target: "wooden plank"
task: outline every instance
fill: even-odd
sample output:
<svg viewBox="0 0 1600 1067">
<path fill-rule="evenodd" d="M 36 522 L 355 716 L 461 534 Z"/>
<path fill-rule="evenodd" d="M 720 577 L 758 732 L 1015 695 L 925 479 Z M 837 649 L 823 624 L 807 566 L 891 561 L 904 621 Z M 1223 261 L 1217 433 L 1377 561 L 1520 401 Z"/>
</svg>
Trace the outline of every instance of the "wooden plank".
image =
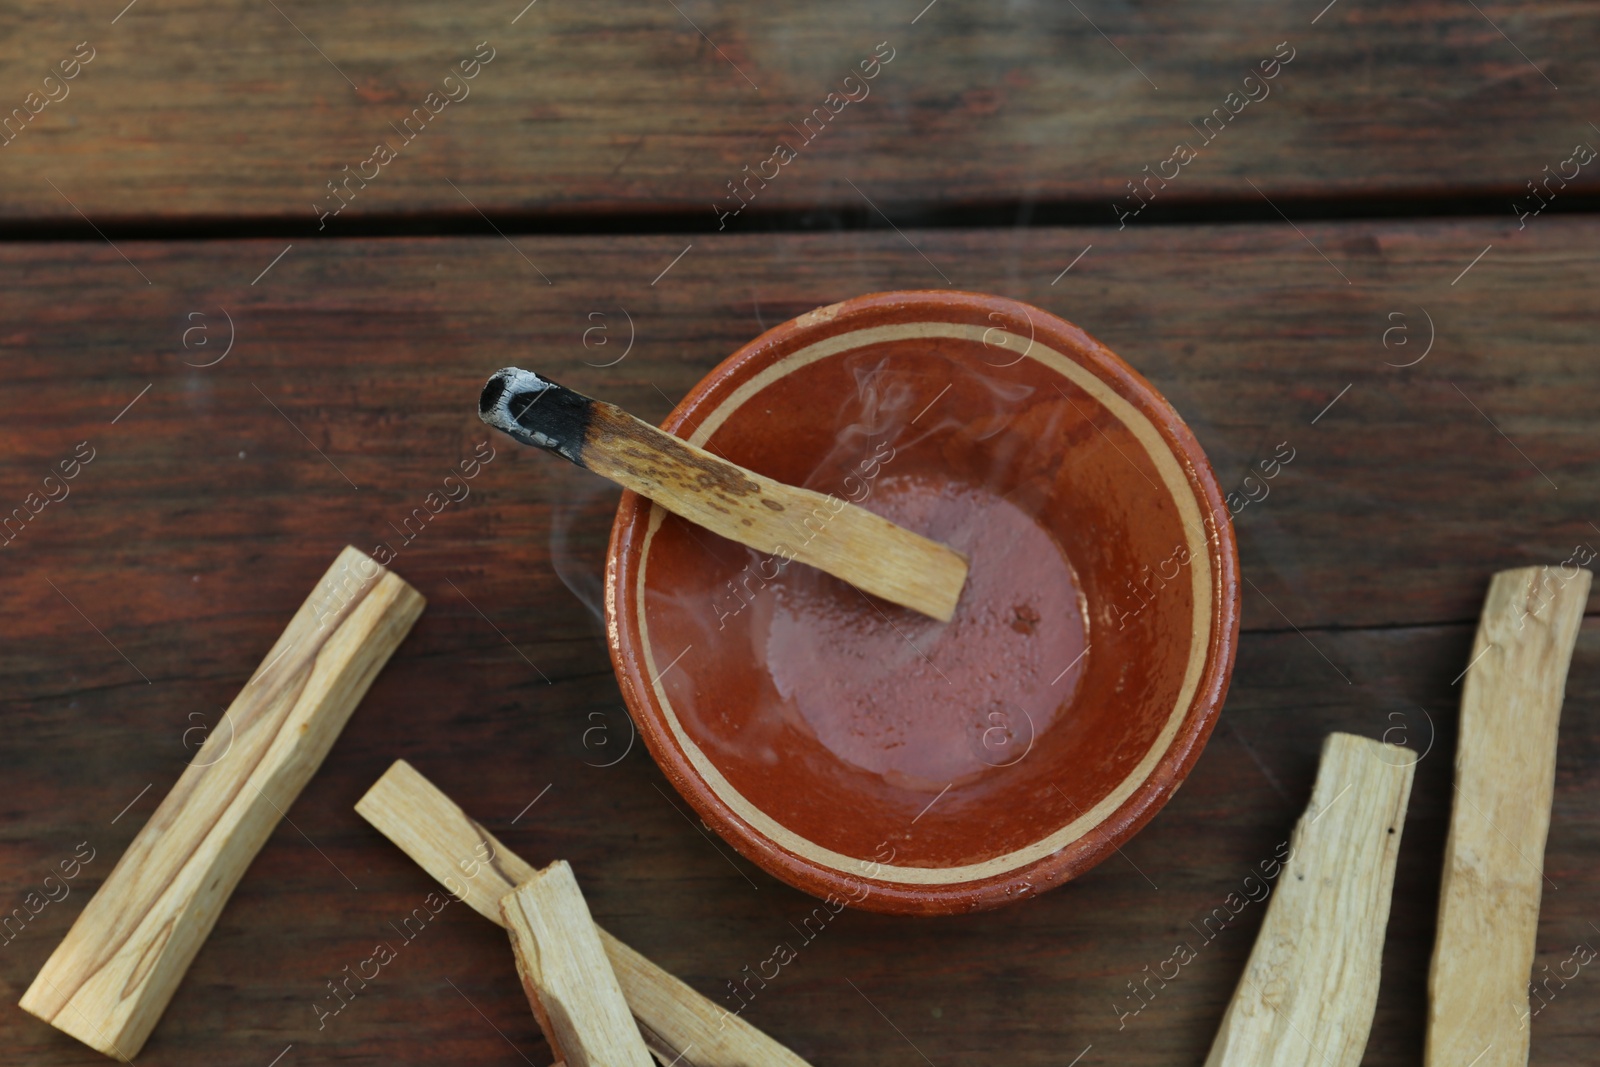
<svg viewBox="0 0 1600 1067">
<path fill-rule="evenodd" d="M 439 887 L 350 808 L 398 756 L 419 765 L 515 852 L 572 861 L 603 925 L 707 998 L 753 1023 L 811 1062 L 853 1067 L 919 1059 L 884 1015 L 937 1064 L 996 1056 L 1023 1065 L 1109 1062 L 1158 1067 L 1203 1060 L 1266 909 L 1247 905 L 1152 1002 L 1143 983 L 1275 854 L 1307 803 L 1322 739 L 1332 729 L 1405 741 L 1420 754 L 1367 1065 L 1410 1067 L 1423 1058 L 1427 981 L 1449 808 L 1458 688 L 1491 572 L 1570 559 L 1600 509 L 1592 353 L 1600 230 L 1585 222 L 1477 223 L 1300 225 L 1356 284 L 1346 284 L 1290 226 L 1182 227 L 1107 244 L 1098 230 L 905 234 L 959 286 L 1017 296 L 1082 324 L 1159 385 L 1195 429 L 1230 492 L 1286 439 L 1297 455 L 1238 516 L 1246 628 L 1224 716 L 1185 787 L 1146 829 L 1086 877 L 1025 906 L 923 925 L 845 910 L 811 941 L 813 901 L 768 879 L 697 828 L 629 731 L 599 627 L 579 597 L 597 595 L 614 499 L 600 482 L 501 450 L 483 463 L 474 400 L 488 372 L 531 351 L 561 379 L 656 419 L 724 354 L 778 320 L 860 292 L 941 282 L 894 233 L 701 238 L 653 288 L 689 237 L 515 239 L 558 283 L 546 288 L 500 238 L 298 244 L 251 287 L 287 242 L 117 243 L 157 284 L 149 288 L 112 249 L 79 244 L 6 247 L 8 389 L 0 390 L 0 485 L 14 507 L 85 438 L 99 452 L 0 555 L 0 593 L 11 608 L 0 652 L 0 706 L 10 733 L 0 752 L 0 909 L 10 916 L 0 980 L 20 995 L 162 791 L 218 717 L 338 545 L 389 542 L 430 607 L 357 715 L 290 815 L 261 852 L 142 1055 L 248 1063 L 358 1055 L 378 1062 L 516 1063 L 551 1059 L 509 969 L 504 933 L 453 903 L 406 949 L 390 930 Z M 1600 720 L 1569 712 L 1559 753 L 1546 874 L 1534 973 L 1563 971 L 1600 898 Z M 1585 1062 L 1600 1021 L 1587 969 L 1531 1022 L 1536 1061 Z M 0 1012 L 0 1041 L 30 1065 L 104 1062 L 15 1007 Z M 323 1030 L 312 1006 L 386 937 L 400 958 Z M 1587 622 L 1568 682 L 1571 709 L 1600 702 L 1600 626 Z M 59 872 L 81 841 L 97 854 L 62 891 Z M 284 417 L 362 487 L 354 491 Z M 149 686 L 83 616 L 156 683 Z M 775 972 L 785 939 L 799 958 Z M 318 848 L 362 887 L 353 893 Z"/>
<path fill-rule="evenodd" d="M 107 1056 L 130 1062 L 139 1052 L 249 864 L 323 760 L 357 704 L 421 612 L 425 601 L 412 587 L 352 547 L 342 551 L 225 714 L 226 727 L 211 734 L 22 997 L 21 1007 Z"/>
<path fill-rule="evenodd" d="M 570 1067 L 651 1067 L 652 1060 L 609 963 L 605 949 L 571 869 L 565 861 L 556 861 L 501 900 L 502 921 L 509 935 L 526 995 L 554 1052 Z"/>
<path fill-rule="evenodd" d="M 322 236 L 372 214 L 566 213 L 575 210 L 685 211 L 712 227 L 737 207 L 872 212 L 864 196 L 896 215 L 912 206 L 1072 200 L 1088 205 L 1109 225 L 1144 199 L 1258 201 L 1247 179 L 1272 198 L 1453 192 L 1502 198 L 1507 220 L 1534 201 L 1526 183 L 1548 181 L 1558 198 L 1597 188 L 1594 167 L 1562 168 L 1577 142 L 1597 144 L 1584 103 L 1600 85 L 1585 44 L 1600 35 L 1600 14 L 1555 3 L 1463 5 L 1261 7 L 1245 18 L 1221 0 L 1169 8 L 1055 5 L 898 4 L 603 6 L 512 3 L 490 10 L 404 0 L 375 20 L 367 8 L 231 2 L 174 11 L 138 5 L 120 15 L 84 5 L 21 4 L 0 33 L 0 65 L 15 72 L 2 105 L 14 131 L 0 153 L 0 216 L 82 224 L 73 204 L 92 219 L 248 217 L 286 219 Z"/>
<path fill-rule="evenodd" d="M 357 803 L 356 811 L 474 911 L 500 925 L 507 925 L 505 901 L 540 873 L 506 847 L 404 760 L 397 760 Z M 719 1007 L 596 925 L 609 964 L 649 1046 L 661 1064 L 689 1067 L 738 1067 L 745 1064 L 775 1067 L 807 1067 L 804 1061 L 733 1013 Z M 570 1050 L 558 1049 L 549 1017 L 541 1016 L 541 1027 L 556 1054 L 574 1062 Z"/>
<path fill-rule="evenodd" d="M 4 585 L 23 615 L 55 620 L 63 641 L 90 632 L 45 581 L 20 572 L 79 575 L 96 593 L 83 607 L 149 676 L 248 670 L 179 643 L 172 627 L 195 611 L 233 628 L 260 603 L 233 579 L 239 549 L 280 552 L 320 570 L 326 539 L 390 545 L 411 568 L 447 572 L 476 601 L 452 537 L 464 537 L 482 573 L 517 573 L 530 585 L 519 619 L 555 639 L 557 662 L 588 629 L 581 615 L 536 608 L 570 595 L 548 563 L 554 520 L 604 541 L 609 501 L 593 479 L 495 445 L 472 411 L 484 378 L 509 358 L 535 352 L 556 378 L 656 421 L 714 364 L 768 325 L 860 292 L 935 285 L 939 276 L 895 233 L 727 237 L 697 242 L 655 287 L 649 284 L 690 242 L 676 237 L 520 239 L 517 248 L 560 278 L 560 297 L 530 296 L 522 259 L 501 239 L 299 243 L 254 287 L 249 283 L 285 249 L 279 242 L 118 244 L 158 285 L 153 292 L 109 246 L 45 245 L 5 249 L 14 331 L 0 336 L 0 352 L 17 387 L 0 396 L 0 475 L 6 515 L 81 441 L 100 451 L 60 504 L 50 504 L 5 549 L 20 570 Z M 1496 568 L 1587 558 L 1600 542 L 1586 515 L 1600 515 L 1600 445 L 1582 397 L 1600 384 L 1589 349 L 1600 270 L 1600 225 L 1579 221 L 1518 232 L 1514 223 L 1335 224 L 1300 227 L 1359 284 L 1348 286 L 1292 226 L 1199 227 L 1125 234 L 1120 244 L 1087 230 L 908 233 L 962 287 L 1025 299 L 1083 326 L 1160 387 L 1194 430 L 1237 507 L 1245 628 L 1318 627 L 1476 620 L 1482 583 Z M 18 697 L 60 689 L 13 643 L 0 648 Z M 203 583 L 168 592 L 158 568 L 169 553 L 185 554 Z M 115 655 L 89 661 L 97 685 L 138 677 Z M 458 464 L 491 455 L 472 478 L 443 483 Z M 1338 669 L 1304 646 L 1331 683 L 1346 684 Z M 142 546 L 121 538 L 128 516 L 138 516 Z M 211 368 L 229 337 L 232 316 L 235 351 Z"/>
<path fill-rule="evenodd" d="M 1350 734 L 1333 733 L 1325 740 L 1311 803 L 1295 829 L 1278 887 L 1205 1064 L 1209 1067 L 1244 1067 L 1257 1064 L 1356 1067 L 1362 1062 L 1378 997 L 1381 963 L 1398 856 L 1417 759 L 1416 751 Z"/>
<path fill-rule="evenodd" d="M 1486 1067 L 1526 1067 L 1529 1051 L 1531 1009 L 1528 988 L 1535 954 L 1556 764 L 1559 721 L 1569 668 L 1591 582 L 1591 573 L 1581 568 L 1531 567 L 1497 573 L 1490 584 L 1463 689 L 1454 802 L 1445 857 L 1437 938 L 1429 980 L 1427 1064 L 1432 1067 L 1472 1060 Z"/>
<path fill-rule="evenodd" d="M 1262 921 L 1261 885 L 1310 797 L 1321 739 L 1332 729 L 1388 737 L 1421 753 L 1400 863 L 1367 1067 L 1414 1067 L 1421 1059 L 1456 731 L 1451 681 L 1471 658 L 1472 626 L 1402 627 L 1309 634 L 1358 681 L 1354 691 L 1326 684 L 1321 658 L 1293 631 L 1245 634 L 1225 715 L 1193 774 L 1159 818 L 1084 878 L 1022 907 L 940 921 L 937 939 L 924 924 L 846 910 L 807 942 L 818 903 L 771 880 L 737 856 L 725 857 L 670 802 L 678 798 L 628 732 L 601 643 L 577 638 L 564 661 L 536 623 L 518 618 L 502 589 L 445 571 L 554 681 L 548 686 L 442 579 L 407 648 L 384 670 L 359 713 L 289 815 L 316 847 L 287 823 L 268 841 L 140 1058 L 266 1063 L 293 1043 L 280 1066 L 342 1054 L 392 1063 L 502 1064 L 552 1061 L 514 976 L 503 931 L 453 902 L 406 948 L 391 929 L 440 886 L 350 808 L 397 755 L 436 771 L 437 781 L 521 856 L 565 855 L 593 875 L 589 907 L 604 926 L 727 1011 L 740 1007 L 730 988 L 755 992 L 742 1016 L 812 1063 L 868 1067 L 894 1055 L 921 1063 L 877 1009 L 939 1065 L 1004 1053 L 1008 1063 L 1060 1067 L 1093 1043 L 1078 1067 L 1106 1058 L 1139 1067 L 1203 1062 Z M 149 794 L 108 825 L 162 769 L 182 767 L 183 708 L 213 707 L 232 682 L 197 677 L 66 691 L 3 705 L 14 743 L 0 750 L 7 818 L 0 836 L 0 902 L 27 915 L 56 883 L 40 884 L 85 839 L 99 854 L 0 951 L 0 979 L 20 994 L 155 801 Z M 1591 902 L 1600 897 L 1600 719 L 1567 715 L 1545 871 L 1562 889 L 1546 894 L 1534 971 L 1556 973 L 1580 941 L 1597 946 Z M 1582 1063 L 1600 1021 L 1588 969 L 1531 1022 L 1537 1061 Z M 103 1058 L 12 1006 L 0 1012 L 0 1035 L 19 1061 L 42 1067 L 104 1063 Z M 314 1006 L 329 997 L 326 981 L 371 955 L 376 940 L 391 942 L 400 957 L 322 1030 Z M 1571 710 L 1600 702 L 1600 626 L 1591 620 L 1582 632 L 1568 685 Z M 1185 940 L 1199 953 L 1164 990 L 1154 976 Z M 64 679 L 91 655 L 81 642 L 54 654 Z M 190 644 L 231 639 L 200 618 L 187 631 Z M 781 971 L 771 962 L 780 941 L 799 952 Z M 316 848 L 358 882 L 354 893 Z M 277 636 L 263 624 L 255 649 Z"/>
</svg>

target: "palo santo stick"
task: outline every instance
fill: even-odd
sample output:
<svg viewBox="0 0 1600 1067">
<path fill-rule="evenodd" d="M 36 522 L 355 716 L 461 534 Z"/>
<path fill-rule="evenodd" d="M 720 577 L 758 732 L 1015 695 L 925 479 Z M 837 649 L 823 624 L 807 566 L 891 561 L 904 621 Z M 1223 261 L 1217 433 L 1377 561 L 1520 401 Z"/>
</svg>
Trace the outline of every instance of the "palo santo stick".
<svg viewBox="0 0 1600 1067">
<path fill-rule="evenodd" d="M 486 918 L 504 926 L 499 901 L 538 872 L 504 846 L 406 761 L 396 761 L 357 803 L 355 810 L 458 898 Z M 732 1012 L 726 1011 L 596 925 L 615 975 L 648 1047 L 661 1064 L 682 1067 L 811 1067 L 803 1059 Z"/>
<path fill-rule="evenodd" d="M 480 398 L 480 418 L 518 440 L 550 451 L 646 497 L 674 514 L 759 551 L 809 564 L 868 592 L 948 623 L 967 577 L 967 561 L 961 554 L 841 499 L 773 481 L 706 452 L 646 423 L 611 404 L 592 400 L 529 371 L 509 367 L 491 376 Z"/>
<path fill-rule="evenodd" d="M 558 860 L 500 900 L 500 907 L 526 994 L 551 1047 L 568 1067 L 651 1067 L 650 1055 L 635 1023 L 569 864 Z"/>
<path fill-rule="evenodd" d="M 498 903 L 507 894 L 539 872 L 506 847 L 405 760 L 396 760 L 355 804 L 356 811 L 459 900 L 497 924 L 504 925 Z"/>
<path fill-rule="evenodd" d="M 1528 992 L 1542 890 L 1542 867 L 1553 789 L 1560 712 L 1569 665 L 1591 584 L 1590 572 L 1576 568 L 1572 577 L 1542 566 L 1496 573 L 1488 591 L 1464 685 L 1456 762 L 1456 792 L 1444 862 L 1439 920 L 1429 982 L 1430 1001 L 1425 1063 L 1431 1067 L 1475 1063 L 1476 1067 L 1524 1067 L 1529 1055 Z"/>
<path fill-rule="evenodd" d="M 129 1061 L 138 1053 L 247 866 L 322 761 L 360 699 L 421 612 L 425 600 L 407 584 L 352 547 L 346 547 L 332 565 L 151 818 L 140 831 L 21 999 L 21 1007 L 106 1055 Z"/>
<path fill-rule="evenodd" d="M 1206 1061 L 1206 1067 L 1359 1067 L 1368 1038 L 1377 999 L 1382 948 L 1390 909 L 1395 867 L 1416 760 L 1414 751 L 1348 734 L 1332 733 L 1325 741 L 1311 802 L 1291 837 L 1291 851 L 1246 967 Z"/>
</svg>

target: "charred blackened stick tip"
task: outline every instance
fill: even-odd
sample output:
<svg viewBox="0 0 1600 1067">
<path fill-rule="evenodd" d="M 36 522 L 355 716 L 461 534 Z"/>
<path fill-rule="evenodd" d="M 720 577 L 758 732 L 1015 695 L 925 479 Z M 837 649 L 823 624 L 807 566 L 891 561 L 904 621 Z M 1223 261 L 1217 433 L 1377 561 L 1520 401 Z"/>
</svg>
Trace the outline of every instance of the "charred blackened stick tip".
<svg viewBox="0 0 1600 1067">
<path fill-rule="evenodd" d="M 509 366 L 497 372 L 488 379 L 480 395 L 479 412 L 481 420 L 523 443 L 553 451 L 574 462 L 580 462 L 584 431 L 587 425 L 589 400 L 531 371 Z"/>
<path fill-rule="evenodd" d="M 532 372 L 512 366 L 498 371 L 488 379 L 480 395 L 479 406 L 480 419 L 509 433 L 527 429 L 518 420 L 518 416 L 524 414 L 538 395 L 556 385 Z"/>
</svg>

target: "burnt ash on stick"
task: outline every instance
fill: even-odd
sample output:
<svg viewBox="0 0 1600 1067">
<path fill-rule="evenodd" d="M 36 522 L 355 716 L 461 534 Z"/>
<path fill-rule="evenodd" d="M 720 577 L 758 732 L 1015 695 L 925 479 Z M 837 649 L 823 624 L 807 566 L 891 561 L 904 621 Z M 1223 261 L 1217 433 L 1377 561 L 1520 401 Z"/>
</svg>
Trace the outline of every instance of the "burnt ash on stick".
<svg viewBox="0 0 1600 1067">
<path fill-rule="evenodd" d="M 591 400 L 533 372 L 511 367 L 499 371 L 489 378 L 480 396 L 479 413 L 483 421 L 523 443 L 551 451 L 580 466 L 584 466 L 584 439 L 590 428 L 593 404 Z"/>
</svg>

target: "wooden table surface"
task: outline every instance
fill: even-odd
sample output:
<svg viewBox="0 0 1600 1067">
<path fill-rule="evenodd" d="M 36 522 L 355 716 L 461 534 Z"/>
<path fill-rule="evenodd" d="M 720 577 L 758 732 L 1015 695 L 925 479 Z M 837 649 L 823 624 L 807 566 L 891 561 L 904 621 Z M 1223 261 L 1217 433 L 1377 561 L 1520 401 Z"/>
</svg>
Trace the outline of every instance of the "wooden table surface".
<svg viewBox="0 0 1600 1067">
<path fill-rule="evenodd" d="M 602 924 L 716 1001 L 812 906 L 703 831 L 632 736 L 594 612 L 615 492 L 586 474 L 492 437 L 474 413 L 484 374 L 519 360 L 655 420 L 734 347 L 789 316 L 866 291 L 947 286 L 1021 298 L 1082 325 L 1154 381 L 1190 423 L 1228 490 L 1283 441 L 1296 458 L 1236 520 L 1245 586 L 1239 659 L 1220 725 L 1186 785 L 1144 832 L 1081 880 L 1008 910 L 934 921 L 845 912 L 744 1013 L 816 1064 L 1200 1064 L 1264 911 L 1252 905 L 1137 1013 L 1130 989 L 1284 841 L 1308 798 L 1322 736 L 1335 728 L 1407 744 L 1422 754 L 1401 854 L 1369 1064 L 1419 1064 L 1462 671 L 1490 573 L 1600 548 L 1596 357 L 1600 168 L 1574 146 L 1600 146 L 1592 53 L 1600 9 L 1550 4 L 1289 5 L 911 4 L 721 7 L 694 0 L 609 9 L 568 5 L 167 5 L 16 5 L 0 14 L 0 109 L 22 108 L 0 150 L 0 510 L 18 506 L 84 440 L 95 459 L 1 551 L 0 909 L 21 908 L 61 859 L 92 848 L 82 874 L 0 948 L 0 1060 L 41 1065 L 100 1061 L 14 1003 L 340 546 L 373 548 L 482 440 L 497 449 L 463 500 L 433 518 L 393 565 L 431 604 L 242 882 L 138 1061 L 151 1064 L 549 1063 L 501 930 L 452 905 L 321 1029 L 313 1004 L 434 886 L 351 808 L 392 759 L 405 757 L 529 861 L 570 860 Z M 1600 631 L 1592 605 L 1573 663 L 1563 721 L 1535 974 L 1600 941 Z M 726 183 L 753 169 L 883 41 L 894 59 L 732 219 Z M 1532 1020 L 1533 1064 L 1591 1063 L 1600 1023 L 1600 980 L 1583 971 Z M 354 169 L 484 41 L 494 58 L 319 231 L 331 181 Z M 1136 219 L 1126 184 L 1172 156 L 1177 141 L 1200 149 Z M 1223 102 L 1286 41 L 1270 94 L 1245 106 Z M 1238 106 L 1223 132 L 1204 144 L 1199 118 Z"/>
</svg>

